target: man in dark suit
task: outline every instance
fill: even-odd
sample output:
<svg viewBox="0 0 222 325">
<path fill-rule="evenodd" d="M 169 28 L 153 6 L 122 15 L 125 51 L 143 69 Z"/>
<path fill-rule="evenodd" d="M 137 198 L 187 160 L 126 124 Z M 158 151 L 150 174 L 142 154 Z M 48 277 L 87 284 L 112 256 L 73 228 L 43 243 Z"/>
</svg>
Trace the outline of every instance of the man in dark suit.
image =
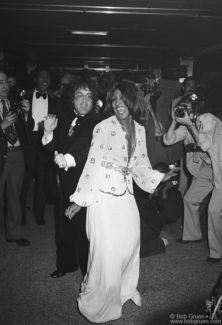
<svg viewBox="0 0 222 325">
<path fill-rule="evenodd" d="M 23 100 L 16 106 L 16 100 L 8 95 L 9 91 L 9 87 L 7 74 L 3 71 L 0 71 L 0 216 L 4 215 L 4 203 L 7 203 L 6 210 L 6 241 L 10 243 L 14 242 L 20 246 L 25 246 L 30 245 L 29 241 L 21 237 L 21 224 L 22 216 L 20 200 L 20 196 L 24 174 L 25 164 L 27 161 L 27 154 L 29 147 L 28 130 L 31 131 L 34 126 L 34 122 L 32 118 L 28 116 L 30 105 L 28 100 Z"/>
<path fill-rule="evenodd" d="M 83 275 L 85 275 L 87 269 L 88 251 L 89 245 L 86 233 L 86 208 L 82 208 L 76 215 L 74 219 L 70 220 L 64 214 L 65 210 L 70 204 L 69 198 L 75 191 L 86 160 L 91 143 L 93 131 L 96 124 L 100 122 L 100 117 L 95 111 L 97 91 L 94 81 L 83 78 L 78 78 L 74 83 L 72 89 L 72 97 L 74 105 L 74 109 L 59 119 L 53 116 L 48 116 L 45 121 L 45 134 L 42 141 L 47 149 L 55 152 L 54 162 L 59 166 L 59 176 L 61 192 L 61 216 L 61 220 L 57 238 L 57 270 L 51 274 L 51 277 L 56 278 L 63 276 L 67 273 L 73 272 L 77 270 L 79 265 Z"/>
<path fill-rule="evenodd" d="M 27 192 L 33 176 L 35 179 L 35 190 L 33 208 L 33 212 L 37 225 L 41 226 L 45 224 L 44 213 L 46 202 L 48 188 L 47 188 L 49 172 L 53 162 L 53 156 L 43 147 L 41 142 L 44 132 L 44 117 L 50 114 L 56 115 L 58 117 L 60 114 L 60 103 L 59 99 L 52 95 L 48 88 L 49 88 L 51 79 L 49 69 L 45 67 L 37 67 L 35 75 L 35 80 L 36 86 L 35 90 L 30 92 L 27 97 L 31 104 L 31 108 L 28 114 L 35 120 L 35 125 L 33 130 L 30 134 L 30 140 L 31 148 L 29 152 L 30 167 L 26 170 L 23 185 L 21 197 L 23 220 L 23 224 L 27 223 L 25 214 L 26 212 L 26 200 Z M 34 168 L 36 173 L 33 174 Z"/>
</svg>

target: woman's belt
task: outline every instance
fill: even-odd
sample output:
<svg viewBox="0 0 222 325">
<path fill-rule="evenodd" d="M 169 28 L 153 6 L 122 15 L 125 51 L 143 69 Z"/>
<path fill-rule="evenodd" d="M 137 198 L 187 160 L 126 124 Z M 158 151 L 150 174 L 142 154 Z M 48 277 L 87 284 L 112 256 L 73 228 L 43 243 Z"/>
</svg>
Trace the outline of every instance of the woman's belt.
<svg viewBox="0 0 222 325">
<path fill-rule="evenodd" d="M 160 141 L 158 142 L 162 141 L 163 136 L 161 135 L 157 135 L 159 136 L 155 136 L 155 141 Z"/>
<path fill-rule="evenodd" d="M 112 169 L 119 172 L 123 175 L 125 176 L 130 174 L 131 172 L 131 168 L 124 167 L 119 165 L 115 163 L 110 162 L 102 161 L 101 166 L 104 167 L 108 169 Z"/>
</svg>

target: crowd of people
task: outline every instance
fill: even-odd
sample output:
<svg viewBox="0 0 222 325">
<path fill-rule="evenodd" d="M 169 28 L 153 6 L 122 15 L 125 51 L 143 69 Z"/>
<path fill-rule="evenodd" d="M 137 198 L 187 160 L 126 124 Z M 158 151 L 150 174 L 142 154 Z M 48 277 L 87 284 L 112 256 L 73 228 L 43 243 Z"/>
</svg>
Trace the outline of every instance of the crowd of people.
<svg viewBox="0 0 222 325">
<path fill-rule="evenodd" d="M 142 303 L 137 289 L 140 259 L 165 252 L 169 240 L 160 237 L 164 225 L 183 219 L 183 237 L 176 240 L 177 244 L 200 243 L 202 239 L 199 211 L 200 203 L 211 193 L 208 211 L 208 228 L 209 256 L 206 261 L 211 264 L 220 262 L 222 258 L 221 196 L 222 186 L 222 121 L 208 110 L 205 92 L 193 77 L 187 77 L 182 84 L 171 80 L 156 80 L 152 71 L 146 71 L 136 76 L 125 70 L 116 75 L 110 72 L 99 75 L 96 71 L 84 69 L 77 74 L 64 70 L 59 77 L 59 88 L 52 87 L 52 73 L 48 67 L 38 66 L 31 74 L 32 82 L 24 93 L 15 74 L 0 70 L 0 145 L 2 149 L 0 159 L 0 208 L 6 219 L 6 241 L 21 246 L 30 245 L 30 240 L 22 238 L 22 228 L 28 221 L 26 217 L 27 204 L 26 199 L 31 181 L 35 179 L 35 190 L 32 210 L 37 226 L 44 226 L 47 221 L 45 209 L 51 175 L 60 193 L 59 223 L 56 229 L 56 241 L 57 253 L 56 270 L 50 274 L 55 280 L 80 269 L 83 277 L 78 301 L 78 307 L 83 316 L 95 324 L 121 318 L 123 304 L 130 299 L 138 306 Z"/>
</svg>

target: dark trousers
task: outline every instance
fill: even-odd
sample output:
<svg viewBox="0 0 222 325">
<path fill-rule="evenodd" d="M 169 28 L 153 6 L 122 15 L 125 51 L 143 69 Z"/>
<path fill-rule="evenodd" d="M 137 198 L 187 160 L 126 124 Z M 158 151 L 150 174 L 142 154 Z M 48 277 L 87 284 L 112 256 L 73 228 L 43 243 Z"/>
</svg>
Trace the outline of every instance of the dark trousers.
<svg viewBox="0 0 222 325">
<path fill-rule="evenodd" d="M 152 230 L 146 222 L 142 219 L 140 219 L 141 237 L 140 256 L 141 258 L 159 254 L 165 252 L 166 250 L 163 240 L 159 237 L 160 232 L 158 235 L 154 230 Z"/>
<path fill-rule="evenodd" d="M 166 250 L 163 240 L 159 236 L 165 223 L 165 219 L 163 214 L 159 214 L 150 210 L 148 213 L 145 207 L 147 200 L 148 194 L 143 191 L 134 185 L 136 194 L 135 197 L 136 201 L 140 214 L 140 226 L 141 234 L 140 257 L 142 258 L 147 257 L 159 254 L 165 252 Z"/>
<path fill-rule="evenodd" d="M 61 190 L 60 211 L 60 221 L 58 229 L 56 234 L 57 252 L 57 269 L 62 270 L 68 272 L 72 272 L 79 266 L 84 277 L 87 271 L 87 267 L 89 247 L 89 242 L 86 233 L 86 208 L 81 208 L 81 210 L 76 214 L 72 220 L 71 220 L 64 215 L 66 208 L 71 204 L 69 201 L 69 196 L 75 191 L 68 189 L 70 190 L 66 192 Z M 64 183 L 62 188 L 67 190 L 69 186 L 65 187 Z"/>
<path fill-rule="evenodd" d="M 28 163 L 28 166 L 25 171 L 24 181 L 23 183 L 21 196 L 22 214 L 24 223 L 26 220 L 25 213 L 26 215 L 26 203 L 27 193 L 31 182 L 34 176 L 35 182 L 35 189 L 33 207 L 33 213 L 36 220 L 44 218 L 44 213 L 46 202 L 47 195 L 49 191 L 48 188 L 48 183 L 49 171 L 51 167 L 52 169 L 53 160 L 52 158 L 54 154 L 46 150 L 42 144 L 43 131 L 33 131 L 29 133 L 30 143 L 30 148 L 26 152 L 26 159 Z"/>
<path fill-rule="evenodd" d="M 20 196 L 24 174 L 25 164 L 22 149 L 12 152 L 8 150 L 4 169 L 2 177 L 0 181 L 0 213 L 3 217 L 4 213 L 4 203 L 6 198 L 7 205 L 5 210 L 6 212 L 6 238 L 9 239 L 16 240 L 21 238 L 21 218 L 22 216 L 21 211 Z"/>
<path fill-rule="evenodd" d="M 85 230 L 86 224 L 86 208 L 82 208 L 74 217 L 72 220 L 63 215 L 61 218 L 60 226 L 57 235 L 57 269 L 62 270 L 68 272 L 73 272 L 79 266 L 84 277 L 87 271 L 87 265 L 88 257 L 89 245 Z"/>
<path fill-rule="evenodd" d="M 24 223 L 26 219 L 26 202 L 27 194 L 30 184 L 34 176 L 35 182 L 35 187 L 33 207 L 33 214 L 36 220 L 44 218 L 44 214 L 45 208 L 48 189 L 48 182 L 50 165 L 49 162 L 49 157 L 40 153 L 33 151 L 32 164 L 30 169 L 25 168 L 25 173 L 24 178 L 21 195 L 22 216 Z"/>
</svg>

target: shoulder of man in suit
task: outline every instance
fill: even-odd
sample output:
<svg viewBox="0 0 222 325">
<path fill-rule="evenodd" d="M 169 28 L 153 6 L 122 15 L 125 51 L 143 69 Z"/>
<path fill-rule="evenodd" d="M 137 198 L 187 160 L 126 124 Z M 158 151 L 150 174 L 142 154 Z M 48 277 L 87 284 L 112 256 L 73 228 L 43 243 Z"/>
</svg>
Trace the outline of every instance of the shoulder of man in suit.
<svg viewBox="0 0 222 325">
<path fill-rule="evenodd" d="M 57 101 L 61 101 L 60 100 L 57 96 L 53 94 L 53 90 L 52 89 L 48 89 L 47 92 L 48 96 L 53 99 L 56 99 Z"/>
<path fill-rule="evenodd" d="M 101 116 L 99 115 L 101 114 L 96 113 L 94 109 L 92 109 L 89 113 L 84 116 L 86 117 L 87 116 L 89 118 L 93 119 L 102 120 Z"/>
<path fill-rule="evenodd" d="M 18 99 L 10 95 L 8 96 L 7 97 L 7 98 L 10 104 L 11 105 L 15 103 L 18 103 L 20 101 Z"/>
<path fill-rule="evenodd" d="M 32 95 L 33 97 L 34 89 L 29 89 L 31 90 L 27 90 L 26 93 L 26 98 L 29 99 Z"/>
</svg>

